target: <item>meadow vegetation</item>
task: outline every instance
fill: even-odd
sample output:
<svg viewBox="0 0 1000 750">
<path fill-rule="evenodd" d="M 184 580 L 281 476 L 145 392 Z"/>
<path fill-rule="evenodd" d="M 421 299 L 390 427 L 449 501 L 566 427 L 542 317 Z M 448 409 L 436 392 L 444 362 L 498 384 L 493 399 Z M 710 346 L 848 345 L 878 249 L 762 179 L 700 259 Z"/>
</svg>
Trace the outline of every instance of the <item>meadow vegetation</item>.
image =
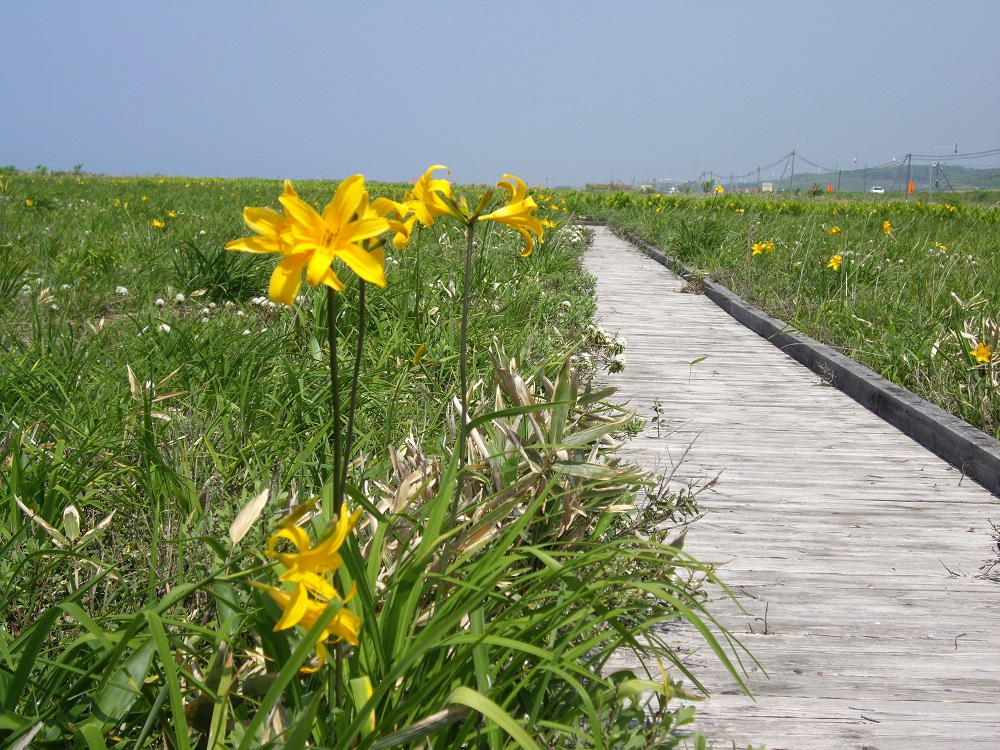
<svg viewBox="0 0 1000 750">
<path fill-rule="evenodd" d="M 887 378 L 1000 438 L 1000 354 L 997 349 L 1000 308 L 1000 208 L 996 193 L 942 194 L 929 203 L 919 198 L 884 200 L 884 196 L 816 197 L 722 192 L 720 185 L 712 193 L 696 196 L 570 191 L 563 195 L 572 211 L 580 215 L 606 219 L 625 232 L 673 254 L 691 268 L 719 282 L 788 325 L 839 350 Z"/>
<path fill-rule="evenodd" d="M 673 530 L 695 511 L 692 495 L 666 493 L 648 476 L 618 461 L 613 447 L 634 425 L 591 380 L 611 337 L 593 338 L 594 284 L 580 267 L 587 233 L 569 222 L 568 200 L 539 193 L 537 207 L 512 186 L 509 204 L 477 187 L 465 190 L 482 220 L 456 223 L 457 197 L 430 223 L 409 221 L 405 249 L 369 237 L 351 251 L 384 261 L 385 285 L 361 282 L 337 259 L 342 292 L 303 285 L 289 307 L 267 298 L 274 258 L 225 250 L 227 243 L 248 235 L 243 208 L 289 206 L 277 181 L 22 173 L 6 170 L 0 185 L 0 743 L 18 748 L 427 747 L 669 747 L 705 739 L 690 732 L 694 713 L 679 679 L 698 686 L 664 638 L 679 622 L 696 628 L 742 686 L 733 643 L 704 607 L 714 575 L 683 552 Z M 396 201 L 397 213 L 376 213 L 397 232 L 414 208 L 403 185 L 367 185 L 372 194 Z M 696 233 L 732 234 L 719 205 L 705 224 L 693 207 L 668 207 Z M 320 210 L 340 186 L 329 182 L 301 182 L 297 199 Z M 618 649 L 629 649 L 651 666 L 649 672 L 611 671 L 607 662 Z M 782 215 L 753 231 L 782 244 L 795 242 Z M 818 271 L 834 299 L 847 298 L 859 284 Z M 851 237 L 871 227 L 854 214 L 844 231 Z M 351 222 L 370 216 L 367 197 L 351 216 Z M 283 248 L 287 226 L 265 240 Z M 823 244 L 810 252 L 809 263 L 836 246 Z M 525 238 L 539 240 L 525 258 Z"/>
</svg>

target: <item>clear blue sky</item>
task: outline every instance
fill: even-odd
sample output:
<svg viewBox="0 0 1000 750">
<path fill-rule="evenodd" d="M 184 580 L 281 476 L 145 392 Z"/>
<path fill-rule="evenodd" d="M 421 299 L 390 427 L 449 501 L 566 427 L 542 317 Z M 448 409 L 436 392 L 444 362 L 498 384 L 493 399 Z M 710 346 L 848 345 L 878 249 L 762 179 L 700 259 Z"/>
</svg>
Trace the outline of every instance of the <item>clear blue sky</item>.
<svg viewBox="0 0 1000 750">
<path fill-rule="evenodd" d="M 255 0 L 94 1 L 0 0 L 3 41 L 0 69 L 0 165 L 70 169 L 81 162 L 86 172 L 337 179 L 360 171 L 374 180 L 409 180 L 434 162 L 449 165 L 458 182 L 493 182 L 509 171 L 532 183 L 553 185 L 697 177 L 704 171 L 739 174 L 776 160 L 793 149 L 821 165 L 879 164 L 909 152 L 946 154 L 957 142 L 961 153 L 1000 148 L 1000 3 L 993 0 L 879 2 L 874 0 L 714 2 L 539 0 L 397 2 L 393 0 L 259 2 Z"/>
</svg>

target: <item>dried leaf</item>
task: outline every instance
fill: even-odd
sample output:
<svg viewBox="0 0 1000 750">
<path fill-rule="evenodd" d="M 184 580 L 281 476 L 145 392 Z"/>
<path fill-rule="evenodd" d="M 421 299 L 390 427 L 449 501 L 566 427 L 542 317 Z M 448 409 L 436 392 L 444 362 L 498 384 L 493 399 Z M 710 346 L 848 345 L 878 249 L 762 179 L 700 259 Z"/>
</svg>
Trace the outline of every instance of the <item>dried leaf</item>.
<svg viewBox="0 0 1000 750">
<path fill-rule="evenodd" d="M 229 534 L 232 544 L 236 545 L 244 538 L 250 529 L 260 516 L 270 496 L 270 488 L 266 488 L 246 504 L 239 512 L 230 527 Z"/>
</svg>

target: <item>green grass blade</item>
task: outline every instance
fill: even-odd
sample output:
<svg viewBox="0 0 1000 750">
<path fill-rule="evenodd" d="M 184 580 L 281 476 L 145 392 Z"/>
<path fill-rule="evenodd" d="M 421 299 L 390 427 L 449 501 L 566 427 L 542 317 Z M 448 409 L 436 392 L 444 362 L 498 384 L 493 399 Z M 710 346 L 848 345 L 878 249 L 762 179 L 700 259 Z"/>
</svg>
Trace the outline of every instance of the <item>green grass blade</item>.
<svg viewBox="0 0 1000 750">
<path fill-rule="evenodd" d="M 448 699 L 448 703 L 463 705 L 491 720 L 499 726 L 525 750 L 542 750 L 528 734 L 512 717 L 493 701 L 467 687 L 459 687 L 452 692 Z"/>
<path fill-rule="evenodd" d="M 145 616 L 150 628 L 151 638 L 154 643 L 159 654 L 165 683 L 168 687 L 176 741 L 179 750 L 190 750 L 189 733 L 186 716 L 184 710 L 184 700 L 180 690 L 180 685 L 172 651 L 168 642 L 164 628 L 158 614 L 152 611 L 147 611 Z"/>
</svg>

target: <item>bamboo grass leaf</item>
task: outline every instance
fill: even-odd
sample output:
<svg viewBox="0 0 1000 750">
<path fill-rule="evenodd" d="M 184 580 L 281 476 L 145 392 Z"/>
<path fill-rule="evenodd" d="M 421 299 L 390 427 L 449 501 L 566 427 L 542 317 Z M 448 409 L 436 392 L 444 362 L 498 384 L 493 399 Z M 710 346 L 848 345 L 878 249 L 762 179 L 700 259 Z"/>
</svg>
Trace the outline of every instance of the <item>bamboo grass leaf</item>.
<svg viewBox="0 0 1000 750">
<path fill-rule="evenodd" d="M 448 703 L 463 705 L 491 720 L 499 726 L 525 750 L 541 750 L 524 729 L 506 712 L 490 699 L 466 687 L 459 687 L 454 690 L 448 699 Z"/>
<path fill-rule="evenodd" d="M 154 643 L 159 654 L 163 672 L 164 681 L 168 688 L 174 725 L 174 734 L 179 750 L 186 750 L 190 749 L 188 725 L 183 697 L 180 690 L 180 683 L 173 656 L 162 622 L 157 612 L 149 610 L 145 614 L 146 619 L 149 624 L 151 636 L 150 640 Z"/>
</svg>

